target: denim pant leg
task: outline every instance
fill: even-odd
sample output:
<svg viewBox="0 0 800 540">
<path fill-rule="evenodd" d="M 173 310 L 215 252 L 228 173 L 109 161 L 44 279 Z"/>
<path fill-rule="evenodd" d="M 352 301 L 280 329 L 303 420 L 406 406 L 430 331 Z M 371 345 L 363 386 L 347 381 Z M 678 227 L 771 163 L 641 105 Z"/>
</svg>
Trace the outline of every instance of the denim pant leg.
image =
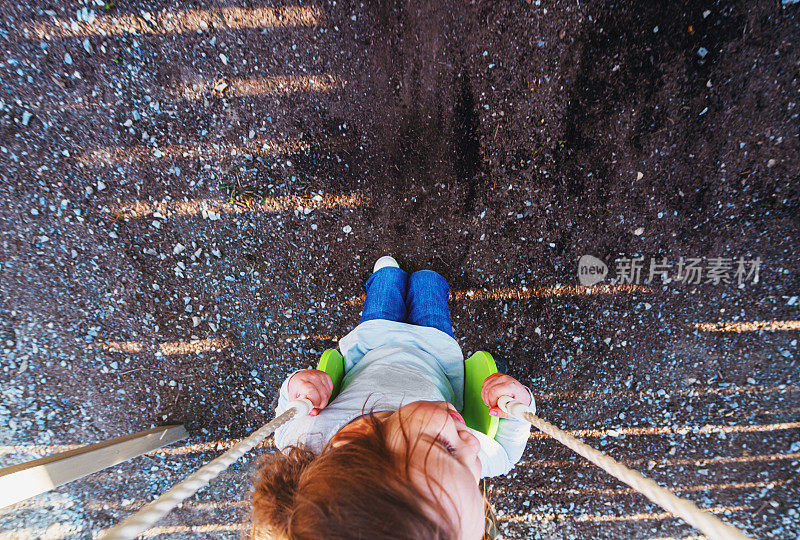
<svg viewBox="0 0 800 540">
<path fill-rule="evenodd" d="M 381 319 L 402 322 L 406 320 L 407 312 L 405 300 L 408 280 L 408 274 L 400 268 L 392 267 L 384 267 L 371 275 L 366 284 L 366 297 L 360 322 Z"/>
<path fill-rule="evenodd" d="M 439 274 L 429 269 L 412 273 L 408 281 L 408 290 L 406 296 L 406 304 L 408 311 L 407 322 L 411 324 L 436 328 L 454 337 L 448 306 L 449 286 L 446 280 Z"/>
</svg>

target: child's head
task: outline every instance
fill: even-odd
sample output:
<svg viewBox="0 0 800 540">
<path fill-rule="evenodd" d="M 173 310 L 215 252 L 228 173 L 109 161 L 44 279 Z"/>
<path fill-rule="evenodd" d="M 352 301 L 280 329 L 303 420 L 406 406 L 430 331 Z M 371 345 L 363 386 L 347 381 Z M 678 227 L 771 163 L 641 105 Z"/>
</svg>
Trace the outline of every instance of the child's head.
<svg viewBox="0 0 800 540">
<path fill-rule="evenodd" d="M 256 537 L 267 533 L 279 538 L 407 538 L 476 539 L 482 537 L 484 528 L 484 502 L 478 484 L 481 468 L 478 458 L 479 442 L 468 430 L 454 408 L 446 402 L 430 402 L 418 401 L 405 406 L 390 414 L 371 415 L 364 421 L 368 429 L 346 431 L 332 440 L 318 457 L 303 448 L 293 448 L 286 455 L 274 454 L 268 457 L 260 468 L 253 499 L 253 521 Z"/>
</svg>

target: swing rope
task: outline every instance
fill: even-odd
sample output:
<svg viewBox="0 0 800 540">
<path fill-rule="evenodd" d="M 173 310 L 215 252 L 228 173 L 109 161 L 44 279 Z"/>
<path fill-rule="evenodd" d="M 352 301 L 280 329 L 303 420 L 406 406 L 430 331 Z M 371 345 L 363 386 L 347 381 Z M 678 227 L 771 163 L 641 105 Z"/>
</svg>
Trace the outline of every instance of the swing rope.
<svg viewBox="0 0 800 540">
<path fill-rule="evenodd" d="M 702 510 L 689 500 L 678 497 L 667 489 L 585 443 L 568 433 L 535 415 L 535 410 L 507 396 L 502 396 L 497 404 L 500 408 L 517 419 L 527 421 L 538 429 L 596 465 L 607 473 L 628 485 L 655 503 L 698 529 L 710 538 L 715 540 L 719 539 L 748 540 L 747 536 L 738 529 L 724 522 L 715 516 Z"/>
<path fill-rule="evenodd" d="M 555 426 L 536 416 L 534 409 L 503 395 L 498 402 L 499 407 L 513 417 L 530 423 L 538 429 L 588 460 L 676 516 L 681 518 L 701 531 L 713 540 L 750 540 L 741 531 L 709 513 L 702 510 L 689 500 L 678 497 L 670 491 Z M 103 540 L 132 540 L 149 528 L 173 509 L 228 468 L 234 462 L 295 416 L 308 414 L 313 406 L 308 399 L 300 398 L 290 403 L 286 411 L 217 458 L 213 460 L 129 517 L 104 533 Z"/>
<path fill-rule="evenodd" d="M 219 475 L 243 455 L 264 440 L 278 428 L 290 420 L 296 415 L 307 415 L 313 407 L 311 401 L 303 397 L 290 402 L 286 411 L 235 445 L 228 451 L 199 469 L 183 481 L 177 484 L 154 501 L 146 505 L 114 527 L 106 531 L 102 538 L 106 540 L 131 540 L 143 533 L 177 506 Z"/>
</svg>

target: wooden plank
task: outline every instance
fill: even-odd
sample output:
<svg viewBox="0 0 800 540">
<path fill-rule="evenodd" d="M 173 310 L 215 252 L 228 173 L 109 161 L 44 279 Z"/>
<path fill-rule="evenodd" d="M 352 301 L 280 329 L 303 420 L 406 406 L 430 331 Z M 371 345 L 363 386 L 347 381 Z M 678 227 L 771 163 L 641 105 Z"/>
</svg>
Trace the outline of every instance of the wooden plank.
<svg viewBox="0 0 800 540">
<path fill-rule="evenodd" d="M 0 469 L 0 508 L 10 505 L 50 490 L 59 486 L 115 465 L 187 437 L 187 433 L 183 425 L 157 427 L 60 453 Z"/>
</svg>

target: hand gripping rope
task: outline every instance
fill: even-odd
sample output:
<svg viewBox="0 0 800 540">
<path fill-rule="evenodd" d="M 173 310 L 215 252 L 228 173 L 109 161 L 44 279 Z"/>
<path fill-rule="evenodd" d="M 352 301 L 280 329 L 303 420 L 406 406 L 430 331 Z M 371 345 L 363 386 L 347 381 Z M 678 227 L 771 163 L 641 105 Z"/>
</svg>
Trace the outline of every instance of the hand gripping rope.
<svg viewBox="0 0 800 540">
<path fill-rule="evenodd" d="M 497 404 L 501 409 L 517 419 L 526 421 L 599 467 L 609 474 L 632 487 L 652 501 L 695 527 L 713 540 L 749 540 L 742 532 L 699 508 L 693 503 L 676 495 L 635 471 L 586 444 L 564 431 L 536 416 L 535 406 L 529 407 L 504 395 Z M 140 535 L 182 502 L 219 475 L 241 456 L 261 442 L 278 428 L 296 415 L 306 415 L 312 410 L 312 403 L 305 397 L 290 402 L 288 410 L 258 430 L 166 492 L 160 497 L 109 530 L 101 537 L 105 540 L 130 540 Z"/>
<path fill-rule="evenodd" d="M 749 539 L 740 530 L 724 522 L 715 516 L 702 510 L 689 500 L 678 497 L 667 489 L 660 486 L 655 482 L 590 446 L 566 432 L 536 416 L 535 407 L 529 407 L 507 396 L 502 396 L 497 404 L 501 409 L 517 419 L 527 421 L 538 429 L 588 460 L 619 480 L 625 483 L 652 501 L 673 514 L 681 518 L 701 531 L 711 539 L 724 539 L 745 540 Z"/>
<path fill-rule="evenodd" d="M 289 403 L 289 407 L 285 412 L 238 443 L 226 452 L 199 469 L 183 481 L 177 484 L 154 501 L 146 505 L 137 512 L 106 532 L 102 537 L 105 540 L 127 540 L 135 538 L 145 531 L 177 506 L 215 478 L 243 455 L 272 434 L 276 429 L 290 420 L 296 415 L 307 415 L 313 407 L 310 400 L 301 397 Z"/>
</svg>

